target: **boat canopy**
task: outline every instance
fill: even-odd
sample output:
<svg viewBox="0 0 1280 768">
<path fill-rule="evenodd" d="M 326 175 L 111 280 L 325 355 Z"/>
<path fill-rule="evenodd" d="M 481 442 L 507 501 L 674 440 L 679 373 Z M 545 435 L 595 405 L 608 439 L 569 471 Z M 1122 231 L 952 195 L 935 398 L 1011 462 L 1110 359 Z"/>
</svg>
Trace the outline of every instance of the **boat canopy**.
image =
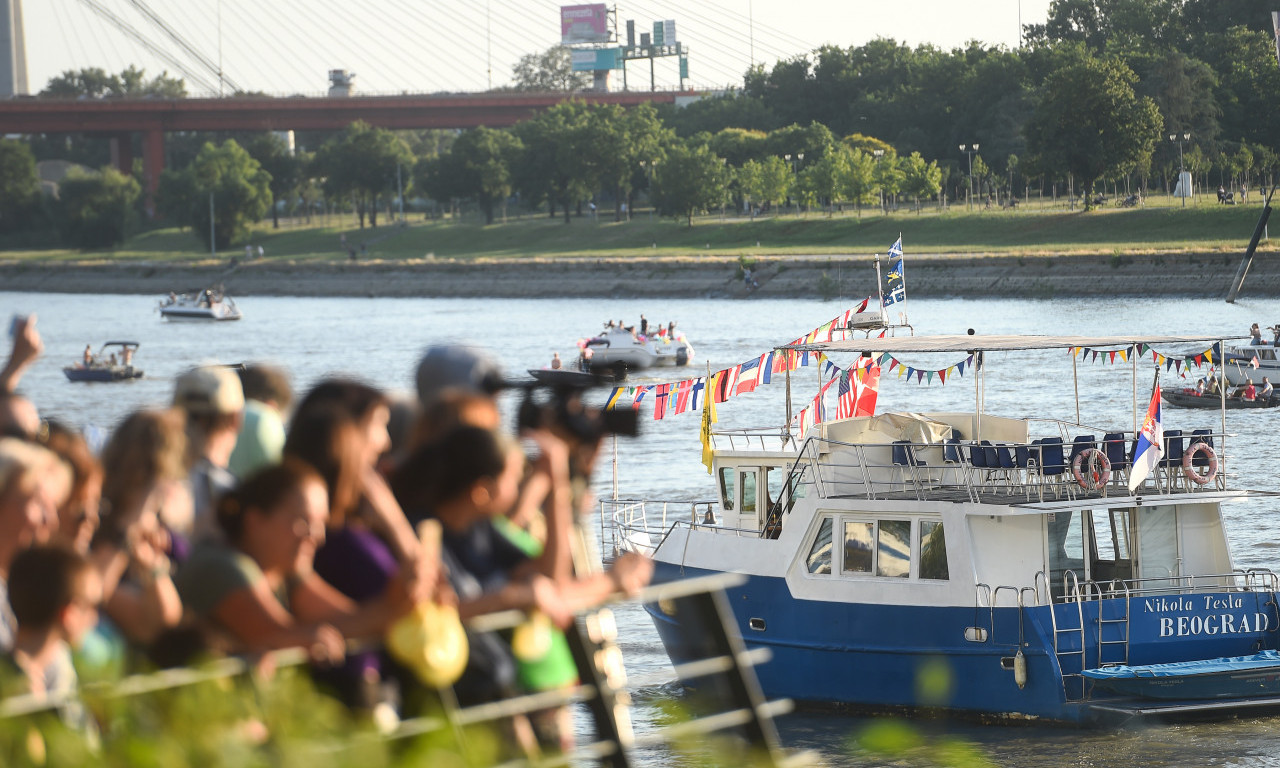
<svg viewBox="0 0 1280 768">
<path fill-rule="evenodd" d="M 808 351 L 866 353 L 901 352 L 954 352 L 1039 350 L 1084 347 L 1090 348 L 1131 346 L 1136 344 L 1157 345 L 1202 343 L 1211 344 L 1246 337 L 1230 336 L 1088 336 L 1012 335 L 979 335 L 953 334 L 945 335 L 853 339 L 794 344 L 782 348 Z"/>
</svg>

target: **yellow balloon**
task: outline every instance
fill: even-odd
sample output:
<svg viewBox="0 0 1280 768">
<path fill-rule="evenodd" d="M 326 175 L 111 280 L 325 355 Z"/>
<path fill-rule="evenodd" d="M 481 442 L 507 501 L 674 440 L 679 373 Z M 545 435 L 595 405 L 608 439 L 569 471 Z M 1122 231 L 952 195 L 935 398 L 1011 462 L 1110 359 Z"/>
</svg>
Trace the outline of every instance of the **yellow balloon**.
<svg viewBox="0 0 1280 768">
<path fill-rule="evenodd" d="M 466 667 L 469 655 L 468 641 L 456 608 L 428 603 L 421 603 L 409 614 L 396 622 L 387 632 L 386 644 L 393 657 L 413 669 L 423 682 L 434 687 L 444 687 L 454 684 Z"/>
<path fill-rule="evenodd" d="M 532 662 L 543 658 L 550 651 L 552 640 L 552 625 L 549 617 L 540 611 L 535 611 L 529 614 L 528 618 L 514 629 L 511 644 L 512 651 L 516 658 L 525 662 Z"/>
</svg>

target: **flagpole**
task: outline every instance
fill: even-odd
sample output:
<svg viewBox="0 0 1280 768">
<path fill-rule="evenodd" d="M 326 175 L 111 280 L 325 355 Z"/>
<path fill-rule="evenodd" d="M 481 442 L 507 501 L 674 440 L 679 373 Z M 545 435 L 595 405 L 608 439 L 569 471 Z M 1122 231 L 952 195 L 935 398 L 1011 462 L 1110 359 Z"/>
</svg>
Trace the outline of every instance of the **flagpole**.
<svg viewBox="0 0 1280 768">
<path fill-rule="evenodd" d="M 1080 404 L 1079 395 L 1078 376 L 1076 356 L 1073 352 L 1072 357 L 1073 382 L 1075 393 L 1075 408 L 1077 420 L 1076 425 L 1081 426 Z"/>
<path fill-rule="evenodd" d="M 1137 373 L 1137 356 L 1130 359 L 1132 371 L 1131 377 L 1133 394 L 1132 393 L 1133 403 L 1132 411 L 1133 423 L 1133 431 L 1136 439 L 1138 430 L 1137 413 L 1137 409 L 1138 405 L 1136 377 Z"/>
<path fill-rule="evenodd" d="M 1220 416 L 1222 432 L 1222 445 L 1218 446 L 1218 450 L 1222 456 L 1220 473 L 1224 479 L 1227 471 L 1226 464 L 1226 457 L 1227 453 L 1225 444 L 1226 436 L 1226 390 L 1225 367 L 1225 355 L 1220 355 L 1222 360 L 1219 365 L 1221 378 L 1222 379 L 1219 387 L 1220 401 Z M 1217 346 L 1220 352 L 1224 349 L 1223 340 L 1220 339 Z"/>
<path fill-rule="evenodd" d="M 792 399 L 790 373 L 790 368 L 789 349 L 786 358 L 784 358 L 785 384 L 786 398 L 785 402 L 786 406 L 786 433 L 789 440 L 791 436 L 792 412 Z"/>
<path fill-rule="evenodd" d="M 880 253 L 875 253 L 875 265 L 877 277 L 876 281 L 877 289 L 877 295 L 879 302 L 879 307 L 882 319 L 882 323 L 887 327 L 889 323 L 887 315 L 887 309 L 884 301 L 882 277 L 880 267 Z"/>
<path fill-rule="evenodd" d="M 905 304 L 906 300 L 905 279 L 905 267 L 901 268 L 902 294 L 902 300 L 901 304 Z M 899 308 L 900 324 L 905 326 L 910 327 L 906 313 Z M 897 242 L 901 243 L 902 235 L 900 231 Z M 899 259 L 905 261 L 900 253 Z M 914 335 L 913 328 L 911 335 Z"/>
</svg>

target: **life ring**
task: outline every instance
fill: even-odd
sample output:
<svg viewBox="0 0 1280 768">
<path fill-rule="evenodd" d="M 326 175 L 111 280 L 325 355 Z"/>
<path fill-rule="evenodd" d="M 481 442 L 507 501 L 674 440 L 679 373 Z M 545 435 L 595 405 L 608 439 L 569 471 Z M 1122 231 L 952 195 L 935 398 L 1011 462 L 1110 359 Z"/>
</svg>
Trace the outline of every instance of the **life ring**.
<svg viewBox="0 0 1280 768">
<path fill-rule="evenodd" d="M 1087 448 L 1076 455 L 1072 463 L 1072 474 L 1077 483 L 1086 490 L 1094 491 L 1105 486 L 1110 481 L 1110 462 L 1104 453 L 1096 448 Z M 1087 465 L 1088 471 L 1084 471 Z"/>
<path fill-rule="evenodd" d="M 1201 486 L 1211 483 L 1216 477 L 1218 466 L 1216 455 L 1212 447 L 1202 441 L 1198 441 L 1189 447 L 1184 454 L 1182 462 L 1182 470 L 1185 477 L 1190 481 Z M 1207 464 L 1206 470 L 1202 475 L 1194 465 L 1196 453 L 1205 453 Z"/>
</svg>

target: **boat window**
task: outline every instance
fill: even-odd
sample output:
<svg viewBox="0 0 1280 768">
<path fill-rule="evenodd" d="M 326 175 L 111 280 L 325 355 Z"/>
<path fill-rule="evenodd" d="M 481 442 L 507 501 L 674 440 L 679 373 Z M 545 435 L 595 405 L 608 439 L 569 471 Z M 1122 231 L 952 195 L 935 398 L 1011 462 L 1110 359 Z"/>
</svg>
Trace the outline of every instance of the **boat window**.
<svg viewBox="0 0 1280 768">
<path fill-rule="evenodd" d="M 919 538 L 918 547 L 920 555 L 919 579 L 945 580 L 949 579 L 949 574 L 943 524 L 938 521 L 928 521 L 922 520 L 919 525 Z"/>
<path fill-rule="evenodd" d="M 720 479 L 721 501 L 722 508 L 726 511 L 732 511 L 734 508 L 734 484 L 735 468 L 731 467 L 723 467 L 720 471 Z"/>
<path fill-rule="evenodd" d="M 844 558 L 842 572 L 847 573 L 871 573 L 873 558 L 873 522 L 845 522 Z"/>
<path fill-rule="evenodd" d="M 1093 549 L 1089 571 L 1089 579 L 1102 584 L 1117 579 L 1132 579 L 1132 563 L 1129 554 L 1128 510 L 1117 509 L 1115 510 L 1100 510 L 1087 513 L 1091 522 L 1092 542 Z"/>
<path fill-rule="evenodd" d="M 833 522 L 831 517 L 825 517 L 822 522 L 816 538 L 807 558 L 807 565 L 810 574 L 832 574 L 831 560 L 832 556 L 832 536 Z"/>
<path fill-rule="evenodd" d="M 738 474 L 741 486 L 741 513 L 747 513 L 756 511 L 756 473 L 755 468 Z"/>
<path fill-rule="evenodd" d="M 1171 579 L 1179 575 L 1178 569 L 1177 515 L 1175 506 L 1144 507 L 1136 511 L 1139 573 L 1143 579 Z M 1147 587 L 1166 586 L 1158 582 L 1146 582 Z M 1167 585 L 1173 585 L 1172 579 Z"/>
<path fill-rule="evenodd" d="M 772 509 L 773 502 L 777 497 L 772 486 L 771 478 L 776 476 L 777 467 L 761 467 L 760 488 L 762 497 L 761 509 L 768 510 Z"/>
<path fill-rule="evenodd" d="M 1064 588 L 1064 579 L 1068 571 L 1074 573 L 1076 581 L 1080 582 L 1086 580 L 1084 550 L 1084 532 L 1082 524 L 1082 514 L 1075 511 L 1065 511 L 1049 514 L 1046 518 L 1047 547 L 1049 556 L 1049 571 L 1051 592 L 1056 597 L 1062 597 L 1066 592 Z"/>
<path fill-rule="evenodd" d="M 906 578 L 910 576 L 911 554 L 911 522 L 907 520 L 880 520 L 878 524 L 878 540 L 876 564 L 876 576 Z"/>
</svg>

